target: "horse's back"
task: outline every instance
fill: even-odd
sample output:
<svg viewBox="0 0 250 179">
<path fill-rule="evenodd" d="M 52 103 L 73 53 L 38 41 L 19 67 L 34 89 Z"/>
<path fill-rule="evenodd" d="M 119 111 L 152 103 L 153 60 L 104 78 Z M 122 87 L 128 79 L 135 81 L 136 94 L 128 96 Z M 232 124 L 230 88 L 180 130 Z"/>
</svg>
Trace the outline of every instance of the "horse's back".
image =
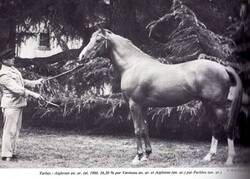
<svg viewBox="0 0 250 179">
<path fill-rule="evenodd" d="M 149 61 L 133 67 L 122 77 L 122 87 L 134 100 L 148 105 L 159 106 L 174 106 L 182 104 L 194 99 L 195 99 L 219 102 L 225 100 L 229 89 L 228 82 L 228 75 L 225 70 L 225 67 L 217 63 L 206 60 L 197 60 L 173 65 L 167 65 L 156 62 Z"/>
<path fill-rule="evenodd" d="M 224 103 L 227 99 L 227 98 L 229 91 L 231 85 L 229 76 L 226 70 L 225 66 L 222 65 L 216 62 L 211 61 L 207 60 L 193 60 L 195 61 L 191 61 L 183 63 L 177 64 L 178 68 L 175 68 L 179 70 L 180 70 L 183 77 L 183 80 L 186 81 L 186 89 L 190 90 L 189 91 L 189 94 L 193 96 L 195 98 L 200 100 L 205 101 L 216 103 Z"/>
</svg>

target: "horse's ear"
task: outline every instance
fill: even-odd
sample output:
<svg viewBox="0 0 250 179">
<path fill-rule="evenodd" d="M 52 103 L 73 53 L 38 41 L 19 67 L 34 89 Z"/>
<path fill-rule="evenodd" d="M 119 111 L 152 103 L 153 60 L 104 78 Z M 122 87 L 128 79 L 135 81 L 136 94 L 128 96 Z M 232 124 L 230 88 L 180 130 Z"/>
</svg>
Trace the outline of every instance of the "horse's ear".
<svg viewBox="0 0 250 179">
<path fill-rule="evenodd" d="M 106 35 L 106 32 L 103 27 L 99 24 L 97 24 L 97 28 L 100 29 L 102 34 L 105 35 Z"/>
<path fill-rule="evenodd" d="M 97 24 L 96 27 L 97 29 L 101 29 L 101 28 L 100 24 Z"/>
<path fill-rule="evenodd" d="M 101 28 L 101 32 L 105 37 L 106 33 L 106 30 L 105 32 L 104 28 L 101 27 L 100 30 Z"/>
</svg>

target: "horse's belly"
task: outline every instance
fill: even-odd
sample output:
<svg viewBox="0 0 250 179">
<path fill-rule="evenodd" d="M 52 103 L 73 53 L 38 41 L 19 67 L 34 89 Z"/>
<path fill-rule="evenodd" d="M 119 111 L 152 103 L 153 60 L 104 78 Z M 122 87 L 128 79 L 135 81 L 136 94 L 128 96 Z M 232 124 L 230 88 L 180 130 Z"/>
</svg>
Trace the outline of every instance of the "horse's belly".
<svg viewBox="0 0 250 179">
<path fill-rule="evenodd" d="M 173 86 L 170 88 L 166 86 L 161 86 L 157 85 L 156 87 L 155 85 L 150 87 L 144 88 L 139 88 L 139 89 L 134 91 L 134 92 L 131 96 L 135 101 L 145 106 L 158 107 L 173 106 L 177 106 L 185 103 L 191 100 L 195 99 L 195 96 L 183 86 L 181 87 L 177 86 Z"/>
<path fill-rule="evenodd" d="M 127 86 L 123 90 L 127 92 L 128 96 L 132 98 L 136 102 L 145 106 L 159 107 L 168 106 L 175 106 L 183 104 L 195 98 L 196 92 L 193 87 L 192 77 L 189 78 L 189 82 L 186 78 L 186 75 L 180 70 L 175 71 L 170 69 L 166 73 L 166 70 L 160 70 L 148 71 L 142 75 L 137 76 L 134 81 L 128 80 L 127 81 L 131 82 L 124 85 L 121 87 Z M 133 74 L 136 76 L 136 70 Z M 121 84 L 125 84 L 124 82 Z"/>
<path fill-rule="evenodd" d="M 161 94 L 161 93 L 154 94 L 145 97 L 144 100 L 144 105 L 155 107 L 169 107 L 181 105 L 188 102 L 189 101 L 194 99 L 194 97 L 189 94 L 188 94 L 184 92 L 178 94 L 174 93 L 176 94 L 167 93 L 169 94 L 165 93 Z"/>
</svg>

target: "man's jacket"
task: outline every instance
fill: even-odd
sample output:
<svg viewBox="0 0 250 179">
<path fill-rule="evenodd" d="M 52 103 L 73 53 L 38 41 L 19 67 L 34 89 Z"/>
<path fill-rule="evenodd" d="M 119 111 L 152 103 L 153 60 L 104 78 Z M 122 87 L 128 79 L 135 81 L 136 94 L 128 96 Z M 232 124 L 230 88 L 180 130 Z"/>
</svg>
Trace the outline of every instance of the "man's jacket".
<svg viewBox="0 0 250 179">
<path fill-rule="evenodd" d="M 27 98 L 26 89 L 23 87 L 27 85 L 27 86 L 34 87 L 34 84 L 29 80 L 25 80 L 23 79 L 21 74 L 15 67 L 11 67 L 4 65 L 3 64 L 0 70 L 0 86 L 2 94 L 1 105 L 2 108 L 18 108 L 23 107 L 27 105 L 27 101 L 26 96 Z"/>
</svg>

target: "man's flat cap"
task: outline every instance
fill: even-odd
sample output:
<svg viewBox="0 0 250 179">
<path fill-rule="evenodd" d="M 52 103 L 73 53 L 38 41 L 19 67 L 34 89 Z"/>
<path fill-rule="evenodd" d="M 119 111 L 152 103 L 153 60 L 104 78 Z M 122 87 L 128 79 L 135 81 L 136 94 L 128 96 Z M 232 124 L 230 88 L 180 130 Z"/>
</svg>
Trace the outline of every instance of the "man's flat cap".
<svg viewBox="0 0 250 179">
<path fill-rule="evenodd" d="M 0 57 L 1 61 L 3 59 L 9 59 L 14 57 L 15 55 L 14 50 L 10 48 L 4 50 L 0 53 Z"/>
</svg>

